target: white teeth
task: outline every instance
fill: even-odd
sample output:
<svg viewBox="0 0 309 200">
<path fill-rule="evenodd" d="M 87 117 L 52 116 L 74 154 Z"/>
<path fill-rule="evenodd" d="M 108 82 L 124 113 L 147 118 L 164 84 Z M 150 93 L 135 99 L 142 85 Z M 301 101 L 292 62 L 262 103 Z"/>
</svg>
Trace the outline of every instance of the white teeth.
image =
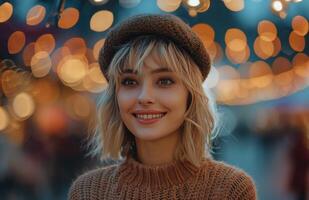
<svg viewBox="0 0 309 200">
<path fill-rule="evenodd" d="M 164 116 L 164 114 L 136 114 L 137 118 L 144 119 L 155 119 L 160 118 Z"/>
</svg>

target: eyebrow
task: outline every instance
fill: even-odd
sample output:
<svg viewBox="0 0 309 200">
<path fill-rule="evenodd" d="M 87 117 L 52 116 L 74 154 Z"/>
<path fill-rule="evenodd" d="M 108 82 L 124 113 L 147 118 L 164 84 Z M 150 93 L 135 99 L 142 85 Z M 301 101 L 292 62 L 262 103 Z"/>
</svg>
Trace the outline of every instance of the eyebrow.
<svg viewBox="0 0 309 200">
<path fill-rule="evenodd" d="M 170 69 L 166 68 L 157 68 L 159 69 L 155 69 L 151 71 L 151 74 L 159 73 L 164 72 L 172 72 Z M 124 74 L 129 73 L 137 74 L 137 72 L 132 70 L 133 69 L 124 69 L 122 73 Z"/>
</svg>

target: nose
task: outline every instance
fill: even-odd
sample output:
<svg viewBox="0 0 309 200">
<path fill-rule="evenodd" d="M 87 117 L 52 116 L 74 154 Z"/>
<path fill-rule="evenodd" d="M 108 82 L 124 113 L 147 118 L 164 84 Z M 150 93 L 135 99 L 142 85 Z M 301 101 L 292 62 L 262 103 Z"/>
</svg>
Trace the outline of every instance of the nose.
<svg viewBox="0 0 309 200">
<path fill-rule="evenodd" d="M 142 105 L 146 105 L 153 104 L 154 102 L 153 90 L 151 84 L 147 83 L 143 83 L 140 88 L 140 90 L 138 96 L 138 103 Z"/>
</svg>

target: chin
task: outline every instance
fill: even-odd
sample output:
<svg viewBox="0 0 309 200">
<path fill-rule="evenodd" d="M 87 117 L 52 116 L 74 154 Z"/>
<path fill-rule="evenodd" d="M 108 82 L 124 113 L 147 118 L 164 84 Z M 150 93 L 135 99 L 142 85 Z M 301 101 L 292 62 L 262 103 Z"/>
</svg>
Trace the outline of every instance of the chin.
<svg viewBox="0 0 309 200">
<path fill-rule="evenodd" d="M 133 134 L 137 139 L 147 141 L 152 141 L 160 139 L 164 137 L 164 135 L 159 135 L 156 133 L 150 132 L 152 133 L 146 132 L 141 133 Z"/>
</svg>

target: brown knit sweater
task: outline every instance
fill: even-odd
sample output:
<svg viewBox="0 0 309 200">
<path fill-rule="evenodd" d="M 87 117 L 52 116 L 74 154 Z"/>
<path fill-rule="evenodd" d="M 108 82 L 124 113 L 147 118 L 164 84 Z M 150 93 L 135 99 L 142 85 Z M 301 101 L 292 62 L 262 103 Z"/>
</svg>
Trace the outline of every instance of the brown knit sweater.
<svg viewBox="0 0 309 200">
<path fill-rule="evenodd" d="M 106 199 L 110 200 L 119 199 L 152 199 L 156 200 L 169 199 L 190 199 L 225 200 L 256 200 L 256 195 L 255 187 L 251 178 L 242 171 L 235 168 L 208 158 L 203 163 L 199 168 L 188 162 L 173 162 L 168 164 L 157 166 L 149 166 L 142 164 L 131 158 L 129 158 L 120 164 L 94 170 L 78 177 L 70 188 L 69 195 L 69 200 L 101 200 Z"/>
</svg>

